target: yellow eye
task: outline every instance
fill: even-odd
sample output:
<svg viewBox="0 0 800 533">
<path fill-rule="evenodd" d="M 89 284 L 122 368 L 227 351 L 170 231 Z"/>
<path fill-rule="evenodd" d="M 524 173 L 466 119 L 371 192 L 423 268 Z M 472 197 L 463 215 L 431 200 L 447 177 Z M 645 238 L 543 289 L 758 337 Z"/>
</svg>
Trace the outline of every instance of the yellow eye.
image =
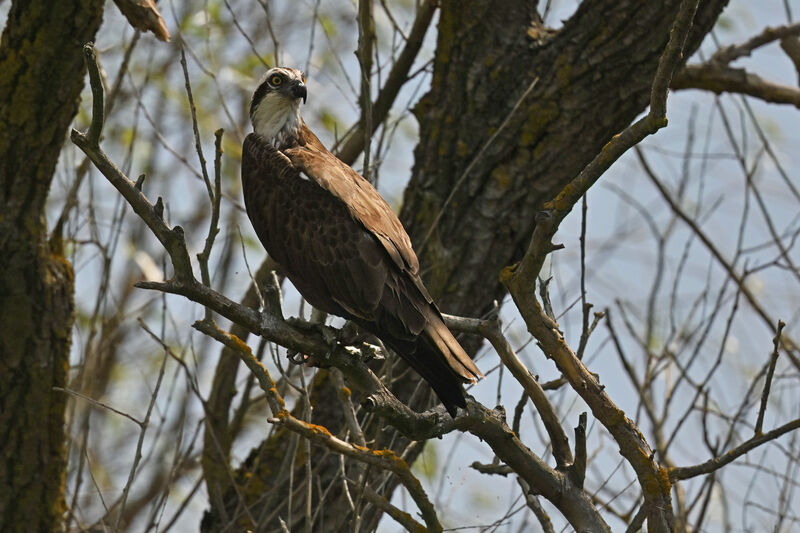
<svg viewBox="0 0 800 533">
<path fill-rule="evenodd" d="M 278 75 L 273 75 L 270 79 L 270 83 L 274 86 L 279 86 L 283 81 L 282 77 Z"/>
</svg>

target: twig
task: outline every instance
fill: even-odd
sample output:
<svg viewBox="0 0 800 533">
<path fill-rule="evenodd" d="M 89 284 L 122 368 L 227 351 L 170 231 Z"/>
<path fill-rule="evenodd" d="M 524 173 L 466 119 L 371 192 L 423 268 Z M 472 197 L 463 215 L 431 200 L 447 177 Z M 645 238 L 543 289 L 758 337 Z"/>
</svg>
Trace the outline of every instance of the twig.
<svg viewBox="0 0 800 533">
<path fill-rule="evenodd" d="M 187 64 L 183 45 L 180 48 L 181 57 L 180 61 L 184 75 L 185 87 L 191 115 L 193 131 L 195 142 L 195 148 L 199 161 L 203 180 L 206 186 L 208 196 L 213 200 L 214 195 L 207 169 L 207 165 L 205 159 L 197 120 L 196 109 L 193 98 Z"/>
<path fill-rule="evenodd" d="M 402 526 L 408 531 L 414 533 L 424 533 L 428 531 L 424 526 L 415 520 L 410 514 L 403 511 L 394 506 L 384 497 L 373 490 L 366 485 L 363 489 L 363 494 L 367 501 L 387 514 Z"/>
<path fill-rule="evenodd" d="M 335 152 L 341 160 L 348 164 L 352 164 L 365 147 L 365 142 L 374 132 L 378 125 L 383 122 L 392 106 L 400 90 L 407 80 L 409 71 L 418 54 L 436 9 L 437 0 L 425 0 L 419 7 L 417 14 L 405 46 L 394 63 L 384 84 L 371 108 L 372 119 L 371 124 L 372 131 L 364 130 L 365 119 L 361 118 L 343 146 Z"/>
<path fill-rule="evenodd" d="M 164 348 L 164 354 L 154 390 L 153 390 L 144 420 L 142 421 L 134 458 L 122 495 L 114 529 L 116 531 L 120 531 L 120 527 L 130 489 L 133 483 L 138 465 L 142 457 L 142 448 L 145 435 L 155 403 L 163 378 L 169 353 L 169 348 L 139 319 L 141 327 Z"/>
<path fill-rule="evenodd" d="M 512 429 L 514 433 L 519 434 L 520 430 L 521 417 L 528 398 L 527 393 L 524 389 L 515 407 L 512 422 Z"/>
<path fill-rule="evenodd" d="M 583 359 L 583 355 L 588 342 L 589 332 L 589 313 L 593 304 L 587 303 L 585 279 L 586 275 L 586 225 L 588 210 L 588 191 L 582 196 L 581 211 L 581 225 L 579 241 L 580 245 L 580 276 L 581 298 L 582 320 L 582 331 L 577 352 L 578 359 Z"/>
<path fill-rule="evenodd" d="M 219 220 L 221 199 L 221 163 L 222 149 L 221 145 L 223 130 L 219 128 L 215 133 L 214 187 L 213 191 L 209 189 L 209 198 L 212 209 L 212 214 L 209 223 L 209 228 L 203 250 L 197 254 L 198 261 L 200 268 L 202 281 L 206 286 L 211 287 L 211 283 L 208 264 L 212 247 L 216 236 L 219 232 L 218 224 Z M 205 316 L 206 319 L 212 319 L 211 310 L 206 307 Z"/>
<path fill-rule="evenodd" d="M 527 506 L 529 507 L 536 517 L 542 527 L 543 533 L 555 533 L 553 525 L 546 511 L 541 505 L 537 496 L 531 491 L 530 487 L 525 480 L 519 477 L 517 479 L 526 501 Z"/>
<path fill-rule="evenodd" d="M 132 421 L 141 428 L 143 423 L 143 422 L 129 414 L 119 410 L 77 391 L 66 388 L 58 387 L 53 387 L 52 390 L 62 392 L 84 400 L 97 407 L 111 411 Z"/>
<path fill-rule="evenodd" d="M 354 407 L 351 398 L 351 391 L 345 385 L 341 371 L 336 368 L 332 368 L 330 372 L 331 377 L 338 396 L 342 405 L 346 423 L 357 444 L 361 446 L 367 446 L 366 441 L 361 427 L 357 420 Z"/>
<path fill-rule="evenodd" d="M 272 24 L 273 17 L 269 9 L 269 2 L 266 0 L 257 0 L 262 7 L 265 13 L 264 21 L 269 35 L 273 44 L 273 58 L 277 66 L 282 64 L 279 46 L 280 44 L 273 27 Z"/>
<path fill-rule="evenodd" d="M 224 4 L 230 13 L 235 27 L 248 43 L 252 52 L 264 67 L 268 68 L 269 66 L 258 51 L 254 42 L 241 25 L 236 14 L 230 5 L 229 0 L 224 0 Z M 267 26 L 273 39 L 276 55 L 278 50 L 278 46 L 268 18 Z"/>
<path fill-rule="evenodd" d="M 732 462 L 741 456 L 763 444 L 779 437 L 787 433 L 800 428 L 800 419 L 796 419 L 770 431 L 753 437 L 725 453 L 700 464 L 686 467 L 674 467 L 669 470 L 669 478 L 672 482 L 686 479 L 713 472 Z"/>
<path fill-rule="evenodd" d="M 359 62 L 361 77 L 360 92 L 361 115 L 363 123 L 363 170 L 362 174 L 365 179 L 370 181 L 370 141 L 373 130 L 372 125 L 373 120 L 372 113 L 371 85 L 372 57 L 373 42 L 375 38 L 374 31 L 374 23 L 372 15 L 372 0 L 358 0 L 358 46 L 356 54 Z"/>
<path fill-rule="evenodd" d="M 643 525 L 647 514 L 647 509 L 646 505 L 641 505 L 626 529 L 626 533 L 635 533 L 641 531 Z"/>
<path fill-rule="evenodd" d="M 783 328 L 785 327 L 785 323 L 779 320 L 777 326 L 776 334 L 773 340 L 773 349 L 766 374 L 764 386 L 761 398 L 761 402 L 755 427 L 754 434 L 757 436 L 762 434 L 763 422 L 773 377 L 779 352 L 780 341 Z"/>
</svg>

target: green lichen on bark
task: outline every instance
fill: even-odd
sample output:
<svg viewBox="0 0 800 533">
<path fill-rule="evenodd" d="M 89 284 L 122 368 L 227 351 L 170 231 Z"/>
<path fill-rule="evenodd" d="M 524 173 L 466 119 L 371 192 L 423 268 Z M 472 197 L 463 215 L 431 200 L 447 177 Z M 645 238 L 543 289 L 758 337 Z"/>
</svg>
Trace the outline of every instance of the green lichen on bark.
<svg viewBox="0 0 800 533">
<path fill-rule="evenodd" d="M 73 314 L 73 273 L 59 246 L 51 250 L 43 211 L 60 150 L 77 107 L 83 83 L 82 43 L 93 39 L 102 19 L 102 0 L 67 0 L 56 2 L 41 0 L 18 1 L 12 3 L 0 45 L 0 188 L 5 210 L 0 222 L 0 408 L 0 531 L 58 531 L 66 508 L 63 494 L 66 460 L 64 448 L 65 395 L 52 389 L 66 385 Z"/>
</svg>

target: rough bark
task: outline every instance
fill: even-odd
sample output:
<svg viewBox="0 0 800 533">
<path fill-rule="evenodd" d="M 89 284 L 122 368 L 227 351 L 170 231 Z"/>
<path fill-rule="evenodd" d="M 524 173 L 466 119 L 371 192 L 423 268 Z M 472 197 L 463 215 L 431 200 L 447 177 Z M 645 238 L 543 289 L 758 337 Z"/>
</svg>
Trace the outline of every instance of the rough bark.
<svg viewBox="0 0 800 533">
<path fill-rule="evenodd" d="M 52 389 L 66 383 L 73 312 L 73 271 L 63 254 L 59 235 L 48 241 L 44 209 L 57 160 L 68 127 L 77 111 L 84 74 L 82 43 L 92 40 L 101 22 L 103 2 L 99 0 L 20 0 L 12 3 L 0 45 L 0 191 L 4 205 L 0 218 L 0 531 L 55 531 L 60 529 L 65 506 L 63 492 L 66 461 L 64 447 L 64 421 L 65 395 Z"/>
<path fill-rule="evenodd" d="M 524 2 L 508 2 L 505 10 L 480 2 L 443 6 L 432 89 L 416 107 L 422 140 L 415 152 L 416 163 L 406 193 L 401 217 L 415 243 L 421 264 L 430 270 L 427 285 L 440 299 L 442 309 L 455 314 L 480 314 L 505 294 L 496 277 L 500 269 L 520 259 L 529 241 L 535 213 L 589 162 L 602 146 L 647 107 L 652 79 L 680 2 L 584 1 L 562 29 L 551 35 L 533 22 L 536 16 Z M 715 21 L 726 0 L 702 2 L 687 47 L 690 56 Z M 519 110 L 485 151 L 462 182 L 458 182 L 479 151 L 509 115 L 512 108 L 535 77 L 539 80 Z M 421 244 L 449 195 L 453 195 L 425 245 Z"/>
<path fill-rule="evenodd" d="M 432 88 L 416 107 L 421 141 L 416 150 L 412 176 L 400 215 L 414 242 L 430 290 L 446 312 L 479 317 L 505 295 L 497 274 L 503 267 L 520 259 L 529 241 L 536 212 L 590 161 L 603 145 L 647 107 L 650 85 L 681 1 L 586 0 L 557 33 L 540 26 L 533 2 L 504 0 L 502 9 L 490 1 L 452 1 L 442 2 Z M 237 474 L 262 490 L 261 494 L 242 488 L 253 517 L 265 517 L 275 510 L 275 499 L 256 497 L 266 492 L 285 496 L 288 490 L 286 461 L 293 465 L 295 496 L 290 529 L 303 527 L 305 459 L 285 459 L 290 437 L 279 431 L 255 451 Z M 325 531 L 351 530 L 351 513 L 337 481 L 322 503 L 315 484 L 313 507 L 323 506 Z M 687 45 L 688 58 L 715 22 L 727 0 L 708 0 L 700 4 Z M 316 392 L 314 421 L 335 430 L 344 425 L 334 390 L 329 386 Z M 405 450 L 410 442 L 370 418 L 363 428 L 371 446 Z M 371 470 L 366 477 L 370 486 L 389 498 L 397 482 Z M 322 476 L 333 471 L 323 450 L 312 450 L 311 465 Z M 391 387 L 406 400 L 419 381 L 411 374 Z M 361 513 L 362 530 L 373 530 L 382 512 L 370 506 Z M 229 489 L 227 516 L 242 516 L 241 507 L 236 513 L 237 497 Z M 538 81 L 513 116 L 511 111 L 537 77 Z M 263 528 L 278 531 L 277 512 Z M 423 447 L 415 445 L 406 456 L 410 463 Z M 356 480 L 359 467 L 349 467 L 348 476 Z M 268 499 L 273 508 L 263 514 Z M 319 486 L 328 486 L 323 476 Z"/>
</svg>

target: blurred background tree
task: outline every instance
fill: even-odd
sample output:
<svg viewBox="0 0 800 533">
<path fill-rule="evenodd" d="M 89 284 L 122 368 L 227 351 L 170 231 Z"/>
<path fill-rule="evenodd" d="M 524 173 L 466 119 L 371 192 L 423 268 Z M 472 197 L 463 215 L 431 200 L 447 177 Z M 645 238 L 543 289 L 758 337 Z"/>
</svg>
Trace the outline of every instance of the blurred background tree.
<svg viewBox="0 0 800 533">
<path fill-rule="evenodd" d="M 0 51 L 0 179 L 4 190 L 0 424 L 0 524 L 2 529 L 274 531 L 392 531 L 405 528 L 542 529 L 722 531 L 797 528 L 800 404 L 796 323 L 798 312 L 798 212 L 796 131 L 800 29 L 789 2 L 553 2 L 269 1 L 159 2 L 163 27 L 148 1 L 118 1 L 128 20 L 112 4 L 0 1 L 5 24 Z M 190 326 L 208 311 L 184 297 L 134 288 L 136 281 L 161 282 L 175 273 L 165 249 L 78 147 L 64 142 L 69 123 L 84 132 L 93 116 L 91 91 L 83 87 L 82 45 L 94 38 L 106 100 L 101 147 L 125 174 L 136 180 L 169 225 L 181 225 L 196 274 L 207 263 L 211 288 L 256 310 L 269 295 L 272 268 L 241 209 L 239 160 L 250 96 L 268 65 L 304 68 L 310 81 L 304 118 L 334 152 L 368 176 L 399 211 L 419 254 L 427 285 L 445 312 L 484 320 L 461 337 L 488 378 L 469 390 L 476 400 L 454 424 L 445 419 L 424 431 L 403 426 L 414 418 L 364 391 L 353 372 L 288 365 L 285 348 L 215 314 L 217 324 L 249 343 L 300 425 L 277 423 L 266 392 L 233 345 L 224 347 Z M 555 239 L 567 248 L 547 256 L 537 289 L 544 312 L 557 322 L 572 351 L 564 355 L 530 320 L 537 310 L 509 297 L 499 273 L 524 256 L 544 206 L 557 213 L 565 207 L 547 203 L 591 171 L 603 176 L 561 225 Z M 606 172 L 618 134 L 648 111 L 653 83 L 673 26 L 686 48 L 671 80 L 666 127 L 628 151 Z M 382 464 L 369 464 L 301 431 L 303 420 L 322 425 L 344 442 L 393 452 L 412 466 L 420 491 Z M 369 365 L 400 400 L 421 412 L 436 405 L 427 388 L 393 356 Z M 315 318 L 287 281 L 281 284 L 284 315 Z M 213 191 L 215 131 L 221 128 L 220 195 Z M 208 254 L 196 260 L 205 247 L 217 204 L 219 232 Z M 506 346 L 518 356 L 518 366 L 496 357 Z M 565 363 L 596 374 L 576 379 Z M 690 24 L 680 33 L 681 5 Z"/>
</svg>

